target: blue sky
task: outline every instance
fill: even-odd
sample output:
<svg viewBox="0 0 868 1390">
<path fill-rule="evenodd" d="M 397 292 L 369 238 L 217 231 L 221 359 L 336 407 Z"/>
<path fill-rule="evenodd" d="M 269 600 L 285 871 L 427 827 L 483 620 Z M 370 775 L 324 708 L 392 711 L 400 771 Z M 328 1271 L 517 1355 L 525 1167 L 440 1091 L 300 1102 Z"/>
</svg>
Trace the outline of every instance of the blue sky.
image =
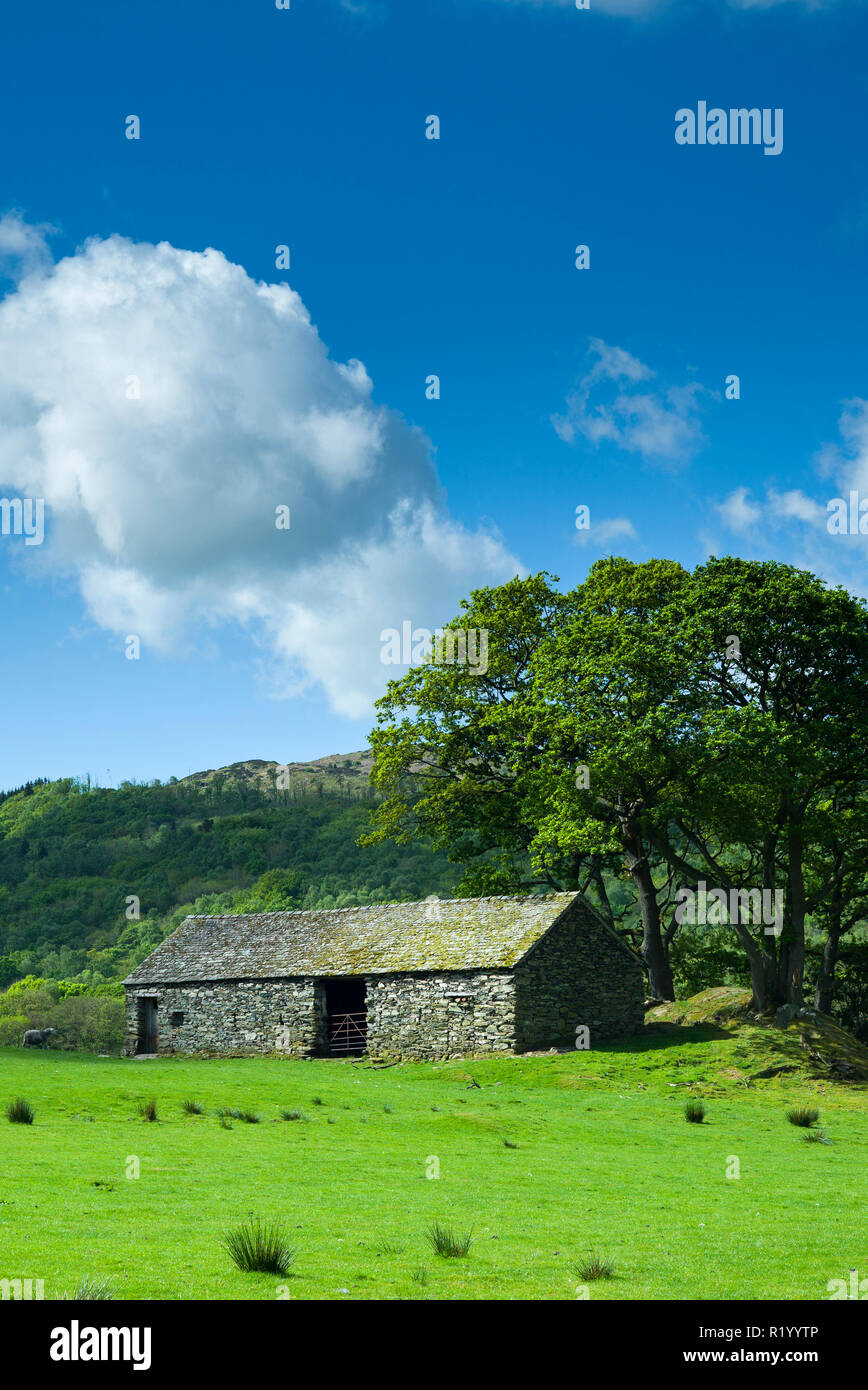
<svg viewBox="0 0 868 1390">
<path fill-rule="evenodd" d="M 39 547 L 0 535 L 6 738 L 0 786 L 37 776 L 166 777 L 251 757 L 291 761 L 364 746 L 373 698 L 394 670 L 379 662 L 381 628 L 445 622 L 469 587 L 544 567 L 574 584 L 600 554 L 666 555 L 693 567 L 713 551 L 788 560 L 865 593 L 865 538 L 828 534 L 826 500 L 868 486 L 865 254 L 868 248 L 866 13 L 862 5 L 625 4 L 594 4 L 586 11 L 552 0 L 293 1 L 288 13 L 266 3 L 90 4 L 85 12 L 52 1 L 6 19 L 0 242 L 8 277 L 0 285 L 0 496 L 46 498 L 46 541 Z M 783 109 L 784 147 L 676 145 L 675 111 L 711 106 Z M 292 506 L 291 531 L 277 536 L 269 519 L 279 503 Z M 141 659 L 125 659 L 126 635 L 141 635 Z M 575 269 L 576 245 L 590 246 L 590 270 Z M 738 374 L 741 399 L 724 400 L 724 381 Z M 440 140 L 425 140 L 427 115 L 440 116 Z M 577 505 L 590 507 L 591 529 L 576 532 Z M 425 399 L 429 373 L 441 377 L 441 399 Z M 140 116 L 141 139 L 124 138 L 128 115 Z M 277 246 L 290 246 L 290 269 L 275 268 Z"/>
</svg>

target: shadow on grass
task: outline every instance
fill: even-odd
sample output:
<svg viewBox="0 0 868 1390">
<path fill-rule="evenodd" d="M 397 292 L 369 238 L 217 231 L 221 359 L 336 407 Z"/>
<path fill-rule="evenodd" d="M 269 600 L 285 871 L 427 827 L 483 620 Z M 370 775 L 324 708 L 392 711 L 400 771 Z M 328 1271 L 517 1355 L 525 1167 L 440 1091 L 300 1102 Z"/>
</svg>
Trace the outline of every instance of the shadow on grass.
<svg viewBox="0 0 868 1390">
<path fill-rule="evenodd" d="M 693 1043 L 706 1043 L 710 1041 L 734 1038 L 738 1030 L 731 1028 L 723 1028 L 711 1023 L 696 1024 L 690 1025 L 658 1022 L 646 1025 L 642 1033 L 627 1038 L 597 1041 L 593 1049 L 594 1053 L 634 1054 Z"/>
</svg>

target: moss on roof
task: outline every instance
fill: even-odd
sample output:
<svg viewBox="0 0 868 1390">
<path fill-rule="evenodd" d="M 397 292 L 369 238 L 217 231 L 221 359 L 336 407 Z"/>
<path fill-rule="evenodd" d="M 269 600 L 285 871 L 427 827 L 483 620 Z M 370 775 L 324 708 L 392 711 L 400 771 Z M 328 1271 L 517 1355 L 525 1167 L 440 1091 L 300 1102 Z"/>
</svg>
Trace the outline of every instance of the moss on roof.
<svg viewBox="0 0 868 1390">
<path fill-rule="evenodd" d="M 518 962 L 580 895 L 561 893 L 544 896 L 437 900 L 318 911 L 216 916 L 191 916 L 125 979 L 128 985 L 250 978 L 362 975 L 511 968 Z"/>
</svg>

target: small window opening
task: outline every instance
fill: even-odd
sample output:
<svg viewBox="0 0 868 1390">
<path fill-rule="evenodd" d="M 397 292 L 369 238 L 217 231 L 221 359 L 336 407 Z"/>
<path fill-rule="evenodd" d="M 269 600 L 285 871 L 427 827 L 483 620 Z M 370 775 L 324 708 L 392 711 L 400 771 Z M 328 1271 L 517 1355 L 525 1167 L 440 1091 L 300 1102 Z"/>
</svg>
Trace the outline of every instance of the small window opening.
<svg viewBox="0 0 868 1390">
<path fill-rule="evenodd" d="M 180 1011 L 173 1011 L 170 1015 L 170 1025 L 173 1027 L 180 1027 L 184 1021 L 184 1013 Z"/>
</svg>

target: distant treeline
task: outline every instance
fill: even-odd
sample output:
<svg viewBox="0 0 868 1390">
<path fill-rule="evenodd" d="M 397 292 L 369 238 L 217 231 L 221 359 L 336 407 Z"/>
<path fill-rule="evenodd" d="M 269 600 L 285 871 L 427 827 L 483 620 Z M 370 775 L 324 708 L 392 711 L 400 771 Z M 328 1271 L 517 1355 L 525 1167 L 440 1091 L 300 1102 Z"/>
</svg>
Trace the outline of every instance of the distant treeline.
<svg viewBox="0 0 868 1390">
<path fill-rule="evenodd" d="M 350 796 L 337 775 L 326 775 L 321 793 L 318 779 L 306 796 L 297 782 L 293 793 L 214 777 L 202 788 L 178 781 L 100 789 L 80 780 L 36 781 L 3 796 L 0 802 L 0 989 L 27 975 L 97 987 L 128 972 L 189 912 L 271 910 L 325 907 L 451 894 L 459 872 L 426 844 L 361 848 L 355 843 L 370 823 L 364 796 Z"/>
</svg>

